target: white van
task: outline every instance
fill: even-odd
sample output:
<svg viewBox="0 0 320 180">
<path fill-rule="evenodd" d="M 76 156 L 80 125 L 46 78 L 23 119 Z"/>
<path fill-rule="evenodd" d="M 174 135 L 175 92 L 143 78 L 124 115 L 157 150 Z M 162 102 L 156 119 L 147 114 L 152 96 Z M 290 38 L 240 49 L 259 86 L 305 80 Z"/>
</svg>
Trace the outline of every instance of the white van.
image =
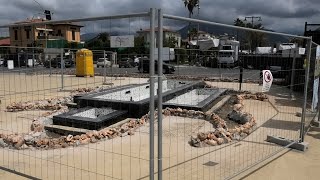
<svg viewBox="0 0 320 180">
<path fill-rule="evenodd" d="M 218 61 L 218 65 L 227 65 L 228 67 L 232 66 L 233 67 L 235 66 L 238 60 L 238 46 L 234 45 L 222 45 L 220 48 L 217 59 Z"/>
</svg>

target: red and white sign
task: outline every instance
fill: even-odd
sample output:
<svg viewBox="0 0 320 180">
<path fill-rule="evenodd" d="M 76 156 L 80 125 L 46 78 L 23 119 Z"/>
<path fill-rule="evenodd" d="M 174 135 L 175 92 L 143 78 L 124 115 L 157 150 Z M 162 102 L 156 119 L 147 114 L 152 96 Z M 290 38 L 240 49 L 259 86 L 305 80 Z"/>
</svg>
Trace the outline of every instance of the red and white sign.
<svg viewBox="0 0 320 180">
<path fill-rule="evenodd" d="M 271 71 L 269 70 L 263 70 L 263 81 L 262 92 L 268 92 L 270 89 L 273 81 L 273 77 Z"/>
</svg>

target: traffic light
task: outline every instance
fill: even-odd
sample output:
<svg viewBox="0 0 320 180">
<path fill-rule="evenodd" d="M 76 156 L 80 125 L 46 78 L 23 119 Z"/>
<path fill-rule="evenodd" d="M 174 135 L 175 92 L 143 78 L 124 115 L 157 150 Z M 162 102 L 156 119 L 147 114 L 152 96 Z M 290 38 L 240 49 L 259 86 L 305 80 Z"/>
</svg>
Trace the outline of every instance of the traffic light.
<svg viewBox="0 0 320 180">
<path fill-rule="evenodd" d="M 45 10 L 44 13 L 46 17 L 47 20 L 51 20 L 51 12 L 49 10 Z"/>
</svg>

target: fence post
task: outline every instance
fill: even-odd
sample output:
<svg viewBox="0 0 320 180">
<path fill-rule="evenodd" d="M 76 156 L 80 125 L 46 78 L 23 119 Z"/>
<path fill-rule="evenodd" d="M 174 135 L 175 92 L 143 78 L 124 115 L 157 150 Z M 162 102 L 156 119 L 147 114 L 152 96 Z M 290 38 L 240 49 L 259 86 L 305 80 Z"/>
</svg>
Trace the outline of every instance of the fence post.
<svg viewBox="0 0 320 180">
<path fill-rule="evenodd" d="M 163 21 L 162 10 L 160 9 L 158 9 L 158 36 L 157 40 L 158 48 L 158 180 L 162 180 L 162 86 L 163 78 L 162 80 L 163 74 L 163 63 L 162 56 L 163 36 Z"/>
<path fill-rule="evenodd" d="M 61 60 L 60 64 L 61 68 L 61 90 L 64 90 L 64 62 L 63 55 L 64 49 L 61 48 L 61 55 L 60 60 Z"/>
<path fill-rule="evenodd" d="M 295 70 L 296 56 L 296 52 L 297 54 L 296 47 L 293 51 L 293 59 L 292 66 L 291 79 L 290 90 L 291 98 L 293 101 L 294 97 L 293 90 L 294 82 Z M 290 55 L 289 56 L 290 58 Z"/>
<path fill-rule="evenodd" d="M 307 40 L 307 46 L 306 51 L 307 49 L 307 55 L 305 64 L 305 77 L 304 94 L 304 98 L 302 110 L 301 122 L 300 133 L 300 141 L 303 142 L 304 142 L 305 128 L 305 124 L 306 110 L 307 102 L 308 90 L 309 76 L 310 64 L 311 52 L 312 42 L 312 38 L 311 38 Z"/>
<path fill-rule="evenodd" d="M 237 62 L 240 62 L 240 71 L 239 84 L 239 91 L 243 90 L 242 89 L 243 75 L 243 65 L 242 61 L 237 60 L 239 61 Z"/>
<path fill-rule="evenodd" d="M 103 53 L 104 63 L 104 70 L 103 75 L 104 77 L 103 84 L 106 84 L 106 61 L 105 56 L 106 58 L 105 54 L 106 56 L 105 51 L 104 49 Z"/>
<path fill-rule="evenodd" d="M 18 63 L 19 75 L 21 71 L 20 67 L 21 68 L 20 62 L 21 58 L 20 60 L 20 54 L 21 56 L 19 49 L 18 50 Z"/>
<path fill-rule="evenodd" d="M 318 112 L 317 124 L 318 122 L 318 126 L 319 128 L 320 120 L 320 86 L 318 86 L 318 109 L 317 107 L 318 111 L 317 114 Z M 319 79 L 320 81 L 320 77 L 318 77 Z"/>
<path fill-rule="evenodd" d="M 150 60 L 149 65 L 150 85 L 150 100 L 149 104 L 150 126 L 150 163 L 149 165 L 150 180 L 154 180 L 154 110 L 155 106 L 154 99 L 154 90 L 155 86 L 154 81 L 155 83 L 154 76 L 155 64 L 154 60 L 155 40 L 155 9 L 151 7 L 150 12 Z"/>
</svg>

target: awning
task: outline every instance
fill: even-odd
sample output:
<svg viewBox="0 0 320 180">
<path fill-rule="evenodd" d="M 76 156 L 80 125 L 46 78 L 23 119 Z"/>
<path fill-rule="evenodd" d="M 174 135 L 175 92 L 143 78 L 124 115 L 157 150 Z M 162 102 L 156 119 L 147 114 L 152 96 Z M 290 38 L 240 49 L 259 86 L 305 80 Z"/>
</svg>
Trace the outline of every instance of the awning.
<svg viewBox="0 0 320 180">
<path fill-rule="evenodd" d="M 219 39 L 211 38 L 207 38 L 209 39 L 193 40 L 188 43 L 191 45 L 199 45 L 200 50 L 207 50 L 213 47 L 218 47 L 219 45 L 220 40 Z"/>
</svg>

